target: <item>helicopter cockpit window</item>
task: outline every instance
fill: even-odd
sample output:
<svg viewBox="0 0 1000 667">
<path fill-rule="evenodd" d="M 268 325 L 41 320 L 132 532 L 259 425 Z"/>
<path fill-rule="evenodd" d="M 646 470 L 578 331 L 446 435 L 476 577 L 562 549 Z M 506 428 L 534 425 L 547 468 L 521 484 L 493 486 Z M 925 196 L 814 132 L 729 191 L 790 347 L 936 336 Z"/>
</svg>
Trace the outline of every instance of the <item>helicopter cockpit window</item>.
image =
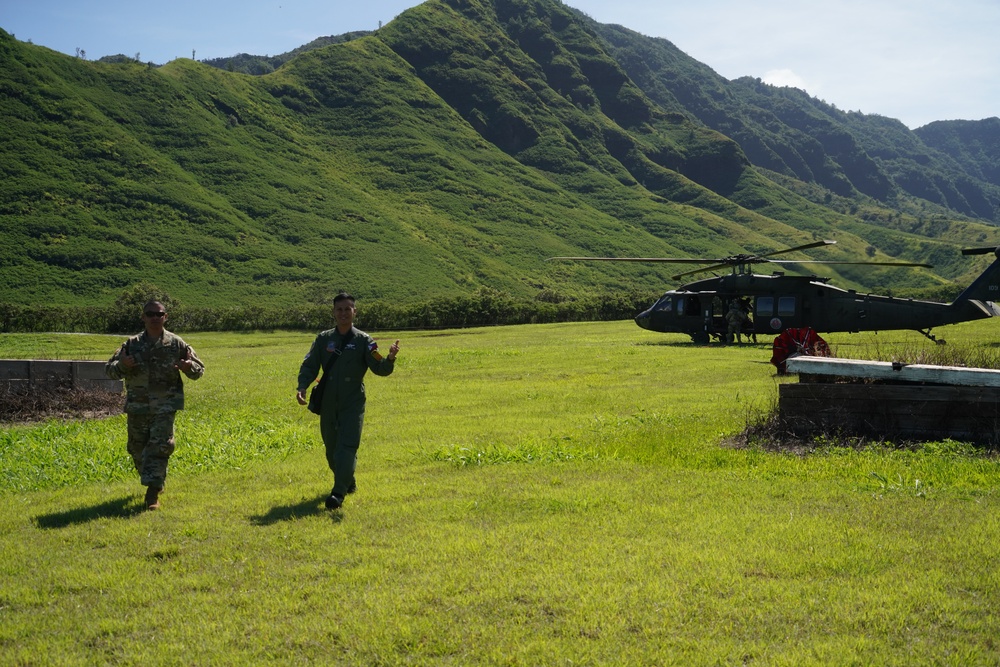
<svg viewBox="0 0 1000 667">
<path fill-rule="evenodd" d="M 791 296 L 787 296 L 778 298 L 778 316 L 782 316 L 786 317 L 795 315 L 796 309 L 796 298 Z"/>
<path fill-rule="evenodd" d="M 774 315 L 774 298 L 769 296 L 762 296 L 757 298 L 756 304 L 755 315 L 758 317 L 764 317 L 769 318 Z"/>
<path fill-rule="evenodd" d="M 654 310 L 662 312 L 671 312 L 673 309 L 673 296 L 665 296 L 658 301 L 655 306 Z"/>
</svg>

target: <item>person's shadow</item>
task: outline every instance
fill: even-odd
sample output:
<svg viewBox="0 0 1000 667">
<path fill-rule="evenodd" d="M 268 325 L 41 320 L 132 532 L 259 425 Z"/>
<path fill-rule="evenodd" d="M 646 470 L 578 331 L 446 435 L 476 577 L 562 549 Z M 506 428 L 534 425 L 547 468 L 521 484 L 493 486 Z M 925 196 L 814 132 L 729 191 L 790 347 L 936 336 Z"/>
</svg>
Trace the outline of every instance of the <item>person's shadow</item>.
<svg viewBox="0 0 1000 667">
<path fill-rule="evenodd" d="M 329 512 L 322 506 L 327 496 L 325 493 L 311 499 L 305 499 L 295 504 L 272 507 L 266 514 L 249 517 L 252 523 L 259 526 L 265 526 L 289 520 L 298 519 Z M 342 512 L 330 512 L 331 518 L 334 522 L 340 522 L 342 518 Z"/>
<path fill-rule="evenodd" d="M 144 512 L 144 507 L 137 496 L 124 496 L 94 506 L 74 508 L 66 511 L 40 515 L 34 518 L 38 527 L 45 529 L 62 528 L 72 525 L 85 523 L 103 518 L 128 518 Z"/>
</svg>

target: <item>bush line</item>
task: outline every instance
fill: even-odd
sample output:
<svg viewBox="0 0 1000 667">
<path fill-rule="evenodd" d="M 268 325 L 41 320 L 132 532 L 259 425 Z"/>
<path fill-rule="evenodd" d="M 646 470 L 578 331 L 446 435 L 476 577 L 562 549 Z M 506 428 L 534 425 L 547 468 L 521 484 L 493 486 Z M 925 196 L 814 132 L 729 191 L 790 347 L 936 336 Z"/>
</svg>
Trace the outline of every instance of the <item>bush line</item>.
<svg viewBox="0 0 1000 667">
<path fill-rule="evenodd" d="M 377 300 L 359 300 L 358 325 L 368 331 L 460 328 L 484 326 L 585 321 L 607 321 L 629 319 L 650 305 L 658 295 L 651 293 L 619 293 L 572 299 L 544 301 L 512 297 L 502 292 L 481 290 L 472 295 L 433 299 L 422 302 L 403 304 Z M 176 304 L 169 308 L 169 329 L 176 332 L 282 330 L 315 331 L 333 327 L 330 304 L 310 304 L 286 307 L 246 306 L 224 307 L 195 307 Z M 112 306 L 85 306 L 21 305 L 0 302 L 0 333 L 40 333 L 49 332 L 127 334 L 142 329 L 137 308 L 133 305 L 117 303 Z"/>
</svg>

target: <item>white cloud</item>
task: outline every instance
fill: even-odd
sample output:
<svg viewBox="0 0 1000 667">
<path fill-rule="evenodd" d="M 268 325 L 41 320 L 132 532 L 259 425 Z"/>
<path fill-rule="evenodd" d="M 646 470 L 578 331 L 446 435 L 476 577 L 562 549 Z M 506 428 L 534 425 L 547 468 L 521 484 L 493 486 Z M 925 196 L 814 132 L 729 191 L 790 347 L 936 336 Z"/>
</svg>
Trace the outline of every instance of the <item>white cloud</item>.
<svg viewBox="0 0 1000 667">
<path fill-rule="evenodd" d="M 778 87 L 791 87 L 804 90 L 808 90 L 805 81 L 791 69 L 775 69 L 767 71 L 761 78 L 764 82 L 770 85 Z"/>
</svg>

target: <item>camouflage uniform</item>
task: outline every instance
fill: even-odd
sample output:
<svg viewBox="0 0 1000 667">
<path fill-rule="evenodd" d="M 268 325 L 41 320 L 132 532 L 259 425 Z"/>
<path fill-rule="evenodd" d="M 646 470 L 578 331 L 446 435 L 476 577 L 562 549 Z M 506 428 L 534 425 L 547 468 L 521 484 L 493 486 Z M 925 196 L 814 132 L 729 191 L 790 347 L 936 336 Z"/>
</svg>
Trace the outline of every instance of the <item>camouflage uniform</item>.
<svg viewBox="0 0 1000 667">
<path fill-rule="evenodd" d="M 175 412 L 184 408 L 184 393 L 181 373 L 175 366 L 182 358 L 193 361 L 191 369 L 184 374 L 192 380 L 198 380 L 204 374 L 204 365 L 195 353 L 194 349 L 173 333 L 165 330 L 160 338 L 153 339 L 145 332 L 129 338 L 115 353 L 105 366 L 108 378 L 125 381 L 127 393 L 125 408 L 128 422 L 128 451 L 144 486 L 160 489 L 164 486 L 168 461 L 175 448 L 173 429 Z M 134 368 L 127 368 L 120 360 L 125 355 L 132 355 L 139 364 Z"/>
<path fill-rule="evenodd" d="M 730 303 L 730 307 L 726 317 L 728 324 L 728 333 L 731 339 L 736 342 L 741 343 L 741 337 L 742 327 L 745 322 L 750 321 L 738 300 L 734 299 Z"/>
<path fill-rule="evenodd" d="M 341 354 L 330 370 L 323 397 L 320 419 L 320 426 L 328 464 L 334 475 L 333 493 L 342 497 L 355 487 L 356 456 L 360 442 L 364 418 L 366 398 L 363 377 L 369 369 L 378 376 L 389 376 L 394 370 L 394 361 L 379 354 L 376 342 L 366 333 L 352 327 L 353 337 L 345 346 L 343 342 L 346 336 L 334 329 L 321 332 L 314 341 L 300 368 L 298 376 L 298 391 L 305 392 L 318 375 L 321 368 L 327 367 L 336 349 L 343 346 Z"/>
</svg>

